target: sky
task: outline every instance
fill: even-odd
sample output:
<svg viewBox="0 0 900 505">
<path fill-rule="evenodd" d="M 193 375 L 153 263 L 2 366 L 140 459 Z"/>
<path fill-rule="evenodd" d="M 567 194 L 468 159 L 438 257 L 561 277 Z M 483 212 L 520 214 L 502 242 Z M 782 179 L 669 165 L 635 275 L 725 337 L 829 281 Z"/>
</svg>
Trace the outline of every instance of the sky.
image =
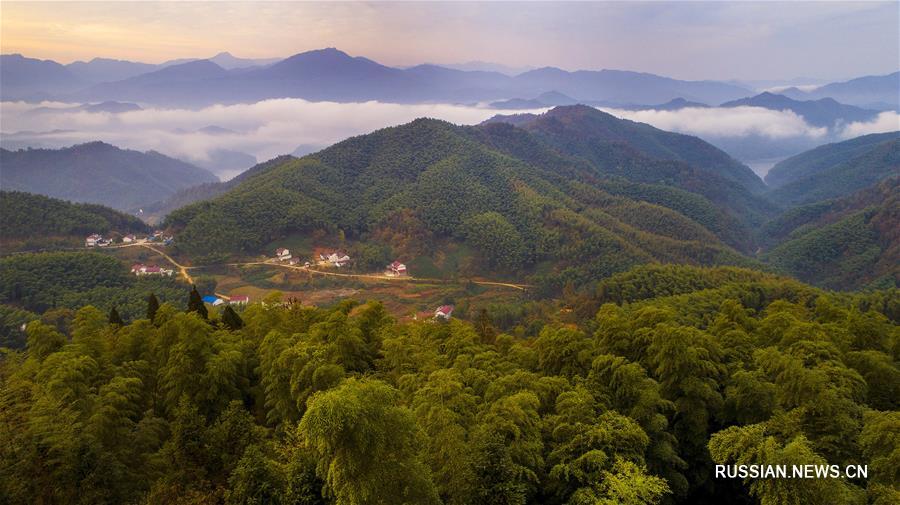
<svg viewBox="0 0 900 505">
<path fill-rule="evenodd" d="M 365 56 L 387 65 L 404 66 L 426 62 L 446 64 L 483 60 L 518 67 L 554 66 L 569 70 L 609 68 L 650 72 L 682 79 L 786 80 L 796 78 L 835 80 L 897 71 L 900 58 L 900 2 L 573 2 L 466 2 L 326 3 L 266 2 L 0 2 L 0 51 L 65 62 L 102 57 L 157 63 L 176 58 L 209 57 L 224 50 L 242 58 L 282 57 L 313 49 L 336 47 L 355 56 Z"/>
</svg>

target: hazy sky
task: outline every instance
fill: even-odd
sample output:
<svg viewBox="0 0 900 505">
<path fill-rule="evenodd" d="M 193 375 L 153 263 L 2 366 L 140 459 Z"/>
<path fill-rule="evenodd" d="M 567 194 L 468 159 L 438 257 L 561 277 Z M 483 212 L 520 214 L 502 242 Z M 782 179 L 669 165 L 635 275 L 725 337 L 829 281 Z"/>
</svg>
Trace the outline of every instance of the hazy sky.
<svg viewBox="0 0 900 505">
<path fill-rule="evenodd" d="M 286 56 L 311 49 L 336 47 L 354 55 L 363 55 L 388 65 L 409 65 L 423 62 L 452 63 L 479 60 L 518 66 L 555 66 L 568 69 L 614 68 L 652 72 L 687 79 L 784 79 L 798 77 L 836 79 L 898 71 L 900 48 L 900 2 L 739 2 L 461 3 L 318 3 L 174 2 L 54 3 L 1 1 L 0 6 L 0 50 L 66 62 L 99 56 L 153 62 L 186 57 L 208 57 L 225 50 L 242 57 Z"/>
</svg>

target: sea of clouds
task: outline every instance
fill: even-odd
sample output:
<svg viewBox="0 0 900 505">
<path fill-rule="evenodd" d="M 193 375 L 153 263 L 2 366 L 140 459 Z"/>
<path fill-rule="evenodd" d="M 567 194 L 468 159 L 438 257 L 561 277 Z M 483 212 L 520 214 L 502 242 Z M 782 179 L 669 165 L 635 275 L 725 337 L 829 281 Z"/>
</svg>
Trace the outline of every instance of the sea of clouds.
<svg viewBox="0 0 900 505">
<path fill-rule="evenodd" d="M 77 104 L 50 102 L 31 104 L 20 102 L 0 102 L 0 142 L 5 148 L 41 147 L 56 148 L 98 140 L 121 147 L 143 151 L 153 150 L 191 162 L 208 162 L 217 151 L 226 150 L 246 153 L 261 161 L 294 151 L 301 145 L 304 151 L 316 150 L 351 136 L 367 133 L 384 127 L 406 123 L 420 117 L 443 119 L 456 124 L 476 124 L 496 114 L 511 113 L 486 107 L 442 104 L 398 104 L 374 102 L 354 103 L 310 102 L 300 99 L 273 99 L 250 104 L 218 105 L 195 110 L 146 107 L 142 110 L 117 113 L 77 111 Z M 789 111 L 775 111 L 754 107 L 730 108 L 688 108 L 675 111 L 603 109 L 616 116 L 653 125 L 659 128 L 710 138 L 757 136 L 774 139 L 806 138 L 825 142 L 832 138 L 848 138 L 869 133 L 897 130 L 900 126 L 900 116 L 895 112 L 885 112 L 872 122 L 847 124 L 834 131 L 809 125 L 802 118 Z M 216 174 L 224 178 L 236 175 L 232 172 Z M 218 128 L 201 130 L 211 126 Z"/>
</svg>

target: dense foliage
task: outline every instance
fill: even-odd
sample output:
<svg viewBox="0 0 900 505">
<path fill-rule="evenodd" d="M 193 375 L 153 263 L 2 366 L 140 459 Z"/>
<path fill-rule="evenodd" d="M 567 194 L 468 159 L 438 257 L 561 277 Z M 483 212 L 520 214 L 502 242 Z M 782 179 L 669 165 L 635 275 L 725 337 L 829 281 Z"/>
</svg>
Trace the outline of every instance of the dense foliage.
<svg viewBox="0 0 900 505">
<path fill-rule="evenodd" d="M 772 178 L 780 183 L 769 192 L 770 198 L 785 206 L 806 204 L 850 195 L 855 192 L 873 185 L 886 178 L 900 176 L 900 134 L 896 132 L 861 137 L 841 143 L 821 147 L 782 162 L 772 170 L 780 169 Z"/>
<path fill-rule="evenodd" d="M 76 309 L 86 305 L 94 305 L 106 311 L 115 306 L 126 321 L 141 317 L 146 312 L 143 299 L 151 292 L 179 307 L 183 306 L 187 298 L 184 288 L 173 278 L 146 277 L 136 278 L 120 260 L 104 254 L 87 252 L 51 252 L 53 253 L 23 254 L 0 258 L 0 304 L 11 304 L 34 312 L 41 313 L 51 308 L 65 308 Z"/>
<path fill-rule="evenodd" d="M 802 280 L 835 289 L 857 288 L 865 286 L 887 287 L 900 285 L 900 178 L 891 178 L 844 199 L 824 201 L 796 208 L 766 226 L 769 239 L 777 244 L 764 258 L 775 267 Z"/>
<path fill-rule="evenodd" d="M 81 308 L 65 326 L 37 320 L 28 323 L 26 351 L 6 353 L 0 366 L 0 494 L 13 503 L 45 503 L 518 504 L 797 503 L 894 504 L 899 494 L 897 439 L 900 433 L 900 332 L 898 291 L 836 296 L 792 281 L 750 271 L 683 267 L 650 267 L 603 281 L 596 314 L 565 323 L 547 317 L 535 338 L 524 337 L 522 327 L 503 334 L 492 328 L 488 311 L 474 325 L 464 321 L 396 323 L 377 302 L 358 306 L 348 301 L 328 309 L 255 303 L 239 314 L 205 319 L 163 303 L 152 320 L 140 318 L 127 325 L 111 324 L 104 310 Z M 730 480 L 714 478 L 712 463 L 869 464 L 868 479 Z"/>
<path fill-rule="evenodd" d="M 113 231 L 122 234 L 148 232 L 148 226 L 137 218 L 100 205 L 74 203 L 38 195 L 21 192 L 0 191 L 0 214 L 3 218 L 0 222 L 0 238 L 4 250 L 14 242 L 24 249 L 37 248 L 53 243 L 54 239 L 72 239 L 76 245 L 82 245 L 85 236 L 95 233 L 106 234 Z"/>
<path fill-rule="evenodd" d="M 396 257 L 415 249 L 433 251 L 438 239 L 465 242 L 477 253 L 470 266 L 480 274 L 527 276 L 545 265 L 536 282 L 558 291 L 567 281 L 581 286 L 596 278 L 652 261 L 685 263 L 747 265 L 752 263 L 722 242 L 746 248 L 748 234 L 740 234 L 740 221 L 699 194 L 660 184 L 635 183 L 627 179 L 630 171 L 603 170 L 579 158 L 568 156 L 525 131 L 506 125 L 491 124 L 478 127 L 459 127 L 440 121 L 421 119 L 408 124 L 352 138 L 305 158 L 288 160 L 253 177 L 213 200 L 196 203 L 169 214 L 166 224 L 177 231 L 176 249 L 198 261 L 219 260 L 228 254 L 257 254 L 261 247 L 289 234 L 322 231 L 379 247 L 389 246 Z M 675 170 L 689 172 L 697 180 L 716 180 L 739 189 L 739 185 L 679 162 Z M 622 155 L 631 165 L 662 163 L 628 152 Z M 630 175 L 643 181 L 666 182 L 641 176 L 636 171 Z M 411 242 L 418 240 L 426 242 L 417 248 Z"/>
</svg>

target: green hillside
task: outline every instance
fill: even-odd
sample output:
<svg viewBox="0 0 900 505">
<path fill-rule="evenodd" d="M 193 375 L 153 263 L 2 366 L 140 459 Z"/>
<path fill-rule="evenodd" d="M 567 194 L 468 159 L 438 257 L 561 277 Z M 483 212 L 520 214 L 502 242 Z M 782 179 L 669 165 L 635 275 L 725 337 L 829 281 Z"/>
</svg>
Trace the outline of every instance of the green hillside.
<svg viewBox="0 0 900 505">
<path fill-rule="evenodd" d="M 476 269 L 496 275 L 528 271 L 535 265 L 549 261 L 553 266 L 552 281 L 558 285 L 571 281 L 578 284 L 643 263 L 656 261 L 701 264 L 749 264 L 747 260 L 722 242 L 724 223 L 730 219 L 700 195 L 682 191 L 676 195 L 627 197 L 628 191 L 641 192 L 632 182 L 616 183 L 616 179 L 600 179 L 600 172 L 583 160 L 564 156 L 541 142 L 533 143 L 528 156 L 518 157 L 512 148 L 497 149 L 502 139 L 484 127 L 460 127 L 441 121 L 420 119 L 411 123 L 346 140 L 318 153 L 286 162 L 246 181 L 219 197 L 171 212 L 165 224 L 178 231 L 177 250 L 199 259 L 260 252 L 260 247 L 290 233 L 323 230 L 330 233 L 342 232 L 348 239 L 366 241 L 402 221 L 404 230 L 425 230 L 430 236 L 468 242 L 477 253 Z M 616 190 L 605 191 L 604 182 Z M 530 135 L 520 130 L 515 135 Z"/>
<path fill-rule="evenodd" d="M 900 177 L 886 180 L 851 197 L 812 204 L 794 209 L 766 227 L 771 239 L 780 243 L 765 255 L 765 260 L 778 269 L 791 274 L 805 281 L 836 289 L 859 288 L 867 285 L 882 286 L 897 286 L 900 282 Z"/>
<path fill-rule="evenodd" d="M 85 236 L 95 233 L 106 234 L 110 232 L 125 233 L 140 233 L 148 231 L 148 226 L 136 217 L 100 205 L 73 203 L 40 195 L 14 191 L 0 191 L 0 213 L 3 217 L 0 221 L 0 249 L 6 252 L 18 249 L 32 249 L 58 245 L 78 245 L 82 243 Z"/>
<path fill-rule="evenodd" d="M 840 142 L 823 145 L 796 155 L 778 163 L 766 174 L 765 181 L 771 188 L 777 188 L 803 179 L 834 166 L 847 162 L 856 157 L 866 153 L 879 144 L 900 138 L 900 132 L 883 133 L 866 135 Z"/>
<path fill-rule="evenodd" d="M 144 152 L 123 149 L 101 142 L 92 142 L 59 149 L 25 149 L 14 151 L 0 149 L 0 163 L 3 167 L 0 177 L 0 186 L 7 190 L 25 191 L 73 201 L 101 204 L 121 210 L 135 209 L 168 197 L 181 189 L 203 183 L 216 182 L 217 178 L 210 172 L 179 160 L 171 158 L 154 151 Z"/>
<path fill-rule="evenodd" d="M 778 171 L 771 179 L 779 183 L 767 194 L 772 200 L 784 206 L 802 205 L 819 201 L 847 196 L 857 191 L 873 185 L 884 178 L 900 175 L 900 138 L 896 132 L 891 134 L 871 135 L 841 143 L 821 147 L 782 162 L 772 169 Z"/>
<path fill-rule="evenodd" d="M 86 305 L 94 305 L 107 311 L 115 305 L 123 317 L 130 319 L 139 317 L 146 312 L 144 301 L 149 293 L 155 293 L 162 300 L 167 300 L 182 307 L 186 300 L 185 286 L 177 284 L 177 278 L 147 277 L 136 277 L 130 274 L 128 267 L 119 259 L 103 254 L 91 252 L 48 252 L 21 254 L 0 258 L 0 304 L 17 307 L 38 313 L 57 308 L 77 309 Z"/>
<path fill-rule="evenodd" d="M 229 180 L 224 182 L 209 182 L 182 189 L 166 199 L 150 204 L 143 207 L 143 217 L 149 222 L 160 222 L 169 212 L 198 201 L 211 199 L 224 193 L 244 181 L 290 160 L 295 158 L 290 155 L 282 155 L 265 162 L 257 164 Z"/>
<path fill-rule="evenodd" d="M 645 124 L 623 120 L 588 106 L 556 107 L 548 112 L 517 123 L 517 129 L 502 121 L 489 121 L 481 126 L 493 147 L 553 171 L 573 163 L 599 178 L 617 177 L 639 183 L 668 185 L 701 195 L 739 219 L 744 226 L 757 226 L 776 212 L 775 206 L 757 194 L 765 192 L 765 185 L 751 170 L 715 147 L 695 137 L 662 131 Z M 552 154 L 547 154 L 547 147 L 551 148 Z"/>
<path fill-rule="evenodd" d="M 755 193 L 765 191 L 765 185 L 750 169 L 719 149 L 697 137 L 660 130 L 647 124 L 621 119 L 590 106 L 577 105 L 555 108 L 528 121 L 519 122 L 518 126 L 570 154 L 578 154 L 595 162 L 597 166 L 603 167 L 608 160 L 602 151 L 596 151 L 596 147 L 605 147 L 626 144 L 648 157 L 659 160 L 672 160 L 681 161 L 736 183 Z"/>
</svg>

